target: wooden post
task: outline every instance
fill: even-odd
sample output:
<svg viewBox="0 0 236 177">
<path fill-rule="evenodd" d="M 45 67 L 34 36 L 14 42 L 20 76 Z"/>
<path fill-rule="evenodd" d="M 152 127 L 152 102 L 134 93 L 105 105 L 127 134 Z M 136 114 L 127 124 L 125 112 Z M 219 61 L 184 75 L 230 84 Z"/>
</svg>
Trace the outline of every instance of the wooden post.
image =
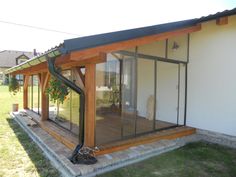
<svg viewBox="0 0 236 177">
<path fill-rule="evenodd" d="M 23 90 L 23 107 L 24 109 L 28 109 L 28 87 L 29 75 L 24 75 L 24 79 Z"/>
<path fill-rule="evenodd" d="M 45 89 L 48 82 L 49 74 L 50 73 L 44 73 L 46 72 L 42 73 L 41 74 L 40 86 L 41 92 L 41 110 L 42 108 L 41 115 L 41 119 L 42 121 L 47 120 L 49 115 L 49 111 L 48 108 L 49 110 L 48 98 L 46 94 L 45 93 Z"/>
<path fill-rule="evenodd" d="M 87 64 L 85 67 L 85 107 L 85 145 L 90 147 L 94 147 L 95 145 L 95 114 L 96 116 L 95 109 L 96 106 L 95 101 L 95 91 L 96 83 L 95 74 L 96 64 Z"/>
</svg>

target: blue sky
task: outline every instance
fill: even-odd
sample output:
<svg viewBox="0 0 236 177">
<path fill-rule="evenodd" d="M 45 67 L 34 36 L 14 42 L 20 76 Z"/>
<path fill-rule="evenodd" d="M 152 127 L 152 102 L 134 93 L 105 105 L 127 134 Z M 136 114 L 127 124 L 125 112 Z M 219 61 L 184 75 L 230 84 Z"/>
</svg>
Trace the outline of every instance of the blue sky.
<svg viewBox="0 0 236 177">
<path fill-rule="evenodd" d="M 44 0 L 37 1 L 29 0 L 9 0 L 1 2 L 0 21 L 4 21 L 28 25 L 61 31 L 74 34 L 57 33 L 56 32 L 41 30 L 25 27 L 3 23 L 0 23 L 0 27 L 1 31 L 0 36 L 0 50 L 15 50 L 32 51 L 35 47 L 38 51 L 42 52 L 61 43 L 65 39 L 88 35 L 121 30 L 145 26 L 199 17 L 204 16 L 228 9 L 236 8 L 236 0 L 197 0 L 199 1 L 183 0 L 174 1 L 168 0 L 121 0 L 117 1 L 109 0 Z"/>
</svg>

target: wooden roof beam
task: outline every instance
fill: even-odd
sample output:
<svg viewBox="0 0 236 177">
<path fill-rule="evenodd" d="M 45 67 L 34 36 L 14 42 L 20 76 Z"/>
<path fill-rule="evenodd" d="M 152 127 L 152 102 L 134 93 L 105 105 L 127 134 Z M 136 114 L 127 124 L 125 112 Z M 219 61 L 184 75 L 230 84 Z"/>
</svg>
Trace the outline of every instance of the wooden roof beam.
<svg viewBox="0 0 236 177">
<path fill-rule="evenodd" d="M 216 24 L 222 26 L 220 25 L 224 25 L 228 24 L 228 16 L 224 17 L 221 17 L 217 19 L 216 20 Z"/>
<path fill-rule="evenodd" d="M 106 58 L 106 54 L 104 53 L 99 53 L 99 54 L 93 57 L 87 58 L 84 60 L 74 61 L 70 59 L 70 54 L 69 54 L 62 56 L 58 57 L 56 60 L 55 65 L 61 67 L 62 69 L 66 69 L 77 66 L 86 66 L 84 65 L 89 64 L 100 63 L 105 62 Z M 13 72 L 14 75 L 19 74 L 30 75 L 44 72 L 48 72 L 48 69 L 47 62 L 44 62 L 37 65 L 21 70 Z"/>
</svg>

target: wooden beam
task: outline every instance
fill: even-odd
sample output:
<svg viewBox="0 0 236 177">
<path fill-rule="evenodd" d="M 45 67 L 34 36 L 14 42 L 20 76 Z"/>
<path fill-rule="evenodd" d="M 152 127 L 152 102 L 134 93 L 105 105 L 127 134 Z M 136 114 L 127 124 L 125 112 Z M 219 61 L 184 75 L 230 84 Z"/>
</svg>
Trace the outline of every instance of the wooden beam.
<svg viewBox="0 0 236 177">
<path fill-rule="evenodd" d="M 119 42 L 110 44 L 87 49 L 79 51 L 72 52 L 70 58 L 72 60 L 82 61 L 89 57 L 92 57 L 102 52 L 103 53 L 107 53 L 115 51 L 122 50 L 133 47 L 146 44 L 157 41 L 163 40 L 171 37 L 194 32 L 201 30 L 201 24 L 199 24 L 197 25 L 177 30 L 154 35 L 147 36 L 133 39 Z"/>
<path fill-rule="evenodd" d="M 85 145 L 90 147 L 94 147 L 95 145 L 95 108 L 96 104 L 95 103 L 95 89 L 96 85 L 95 74 L 96 64 L 88 64 L 84 67 L 86 68 L 85 79 L 85 98 L 86 96 L 85 105 Z"/>
<path fill-rule="evenodd" d="M 41 82 L 42 84 L 40 85 L 41 93 L 41 120 L 43 121 L 48 119 L 49 114 L 49 110 L 48 97 L 45 93 L 45 88 L 44 88 L 46 84 L 44 83 L 48 82 L 48 73 L 44 73 L 46 72 L 42 73 L 41 74 Z"/>
<path fill-rule="evenodd" d="M 96 156 L 111 153 L 127 149 L 131 147 L 140 145 L 150 143 L 156 142 L 161 140 L 166 139 L 170 140 L 180 138 L 182 137 L 191 135 L 196 133 L 196 129 L 194 128 L 189 128 L 185 130 L 185 127 L 183 127 L 182 130 L 174 132 L 171 129 L 164 132 L 160 131 L 160 133 L 158 134 L 153 134 L 149 136 L 143 136 L 131 139 L 126 141 L 126 143 L 118 145 L 116 144 L 118 143 L 113 143 L 113 145 L 108 145 L 108 148 L 101 148 L 100 151 L 96 152 L 95 154 Z"/>
<path fill-rule="evenodd" d="M 29 77 L 29 75 L 25 75 L 24 78 L 23 93 L 23 107 L 24 109 L 28 109 L 28 84 L 30 75 Z"/>
<path fill-rule="evenodd" d="M 81 69 L 76 68 L 72 68 L 73 75 L 75 76 L 75 81 L 76 85 L 78 85 L 83 91 L 85 87 L 84 80 L 84 76 L 82 73 L 82 78 L 78 71 L 82 72 L 79 70 Z"/>
<path fill-rule="evenodd" d="M 70 55 L 68 54 L 57 58 L 56 61 L 55 65 L 60 67 L 63 69 L 68 69 L 72 67 L 79 66 L 85 66 L 86 64 L 99 63 L 105 62 L 106 58 L 105 59 L 105 54 L 102 54 L 102 53 L 98 55 L 90 58 L 87 58 L 87 60 L 80 61 L 76 61 L 70 60 Z M 13 72 L 12 74 L 16 75 L 17 74 L 22 74 L 29 75 L 36 74 L 42 72 L 48 72 L 48 69 L 47 62 L 44 62 L 37 65 L 27 68 L 26 69 Z"/>
<path fill-rule="evenodd" d="M 46 92 L 45 91 L 48 86 L 48 85 L 50 78 L 50 74 L 48 71 L 45 77 L 45 79 L 42 84 L 43 84 L 42 88 L 42 92 Z"/>
<path fill-rule="evenodd" d="M 84 85 L 85 85 L 85 75 L 82 73 L 81 68 L 82 67 L 76 67 L 76 70 L 80 77 Z"/>
<path fill-rule="evenodd" d="M 227 17 L 223 17 L 216 19 L 216 24 L 222 26 L 220 25 L 224 25 L 228 24 L 228 17 L 226 16 Z"/>
<path fill-rule="evenodd" d="M 24 75 L 24 82 L 23 89 L 27 89 L 28 85 L 29 79 L 30 76 L 28 75 Z"/>
</svg>

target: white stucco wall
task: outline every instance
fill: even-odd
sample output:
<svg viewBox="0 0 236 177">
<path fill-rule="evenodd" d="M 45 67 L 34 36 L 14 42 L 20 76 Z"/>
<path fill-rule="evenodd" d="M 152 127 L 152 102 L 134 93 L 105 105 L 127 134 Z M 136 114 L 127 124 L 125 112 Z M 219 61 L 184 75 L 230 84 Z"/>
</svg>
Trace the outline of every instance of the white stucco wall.
<svg viewBox="0 0 236 177">
<path fill-rule="evenodd" d="M 191 34 L 190 39 L 190 62 L 188 68 L 188 92 L 187 125 L 199 128 L 218 132 L 236 136 L 236 16 L 229 17 L 229 24 L 221 26 L 215 25 L 215 20 L 202 24 L 202 30 L 198 32 Z"/>
</svg>

